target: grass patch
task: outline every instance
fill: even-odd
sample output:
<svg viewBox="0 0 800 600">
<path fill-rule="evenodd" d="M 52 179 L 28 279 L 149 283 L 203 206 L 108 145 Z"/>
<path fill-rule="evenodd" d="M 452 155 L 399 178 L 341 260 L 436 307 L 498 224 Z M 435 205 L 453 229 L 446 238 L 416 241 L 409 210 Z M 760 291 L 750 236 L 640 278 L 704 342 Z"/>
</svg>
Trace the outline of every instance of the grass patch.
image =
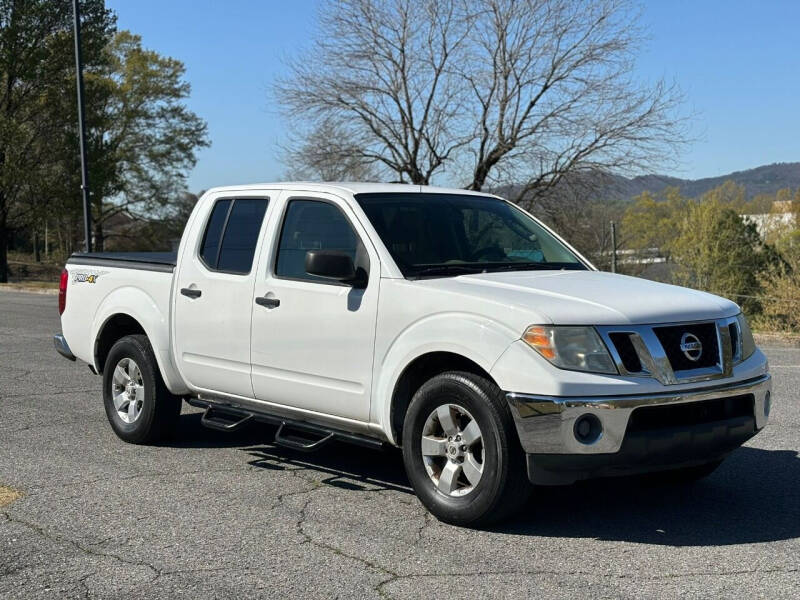
<svg viewBox="0 0 800 600">
<path fill-rule="evenodd" d="M 0 508 L 4 507 L 8 505 L 22 497 L 22 493 L 12 488 L 5 486 L 0 485 Z"/>
</svg>

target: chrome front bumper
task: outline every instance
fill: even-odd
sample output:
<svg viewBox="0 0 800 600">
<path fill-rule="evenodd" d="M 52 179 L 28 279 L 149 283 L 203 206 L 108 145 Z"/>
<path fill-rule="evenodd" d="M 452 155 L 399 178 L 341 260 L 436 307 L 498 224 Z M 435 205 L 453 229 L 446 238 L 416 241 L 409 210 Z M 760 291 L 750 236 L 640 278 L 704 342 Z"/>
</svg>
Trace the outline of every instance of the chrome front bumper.
<svg viewBox="0 0 800 600">
<path fill-rule="evenodd" d="M 766 425 L 770 407 L 771 375 L 765 374 L 756 378 L 717 386 L 686 390 L 644 395 L 577 397 L 540 396 L 520 393 L 506 393 L 523 449 L 529 454 L 580 455 L 612 455 L 622 448 L 631 413 L 639 407 L 689 403 L 747 395 L 753 395 L 754 434 Z M 576 433 L 576 421 L 585 415 L 592 415 L 598 419 L 603 428 L 598 438 L 591 443 L 584 443 L 578 440 Z"/>
</svg>

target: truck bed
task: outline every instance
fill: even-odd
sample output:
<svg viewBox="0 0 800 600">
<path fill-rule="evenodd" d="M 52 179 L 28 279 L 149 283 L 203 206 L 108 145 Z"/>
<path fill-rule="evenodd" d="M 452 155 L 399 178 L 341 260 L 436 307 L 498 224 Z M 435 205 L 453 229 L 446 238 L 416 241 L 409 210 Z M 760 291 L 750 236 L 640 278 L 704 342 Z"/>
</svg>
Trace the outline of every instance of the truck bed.
<svg viewBox="0 0 800 600">
<path fill-rule="evenodd" d="M 66 264 L 79 264 L 89 266 L 101 266 L 167 272 L 172 272 L 177 263 L 177 252 L 105 252 L 101 253 L 72 253 Z"/>
</svg>

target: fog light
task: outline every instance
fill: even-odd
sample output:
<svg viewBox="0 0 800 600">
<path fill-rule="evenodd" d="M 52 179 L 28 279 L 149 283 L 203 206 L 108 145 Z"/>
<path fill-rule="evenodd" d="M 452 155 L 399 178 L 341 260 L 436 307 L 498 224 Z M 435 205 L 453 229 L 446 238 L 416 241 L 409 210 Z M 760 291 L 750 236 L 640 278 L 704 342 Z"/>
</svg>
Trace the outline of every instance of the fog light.
<svg viewBox="0 0 800 600">
<path fill-rule="evenodd" d="M 600 437 L 602 433 L 602 425 L 598 417 L 592 414 L 585 414 L 578 418 L 574 424 L 574 436 L 581 444 L 591 444 L 597 441 Z"/>
<path fill-rule="evenodd" d="M 770 391 L 767 391 L 764 398 L 764 416 L 767 417 L 769 416 L 771 408 L 771 395 Z"/>
</svg>

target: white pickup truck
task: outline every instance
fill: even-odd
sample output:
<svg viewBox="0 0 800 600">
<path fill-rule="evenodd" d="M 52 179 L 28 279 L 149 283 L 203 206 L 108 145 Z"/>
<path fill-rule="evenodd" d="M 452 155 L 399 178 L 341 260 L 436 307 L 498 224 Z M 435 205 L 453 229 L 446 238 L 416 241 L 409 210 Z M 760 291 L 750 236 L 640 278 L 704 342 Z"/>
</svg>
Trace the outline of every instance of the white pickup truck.
<svg viewBox="0 0 800 600">
<path fill-rule="evenodd" d="M 129 443 L 154 443 L 168 435 L 178 419 L 182 401 L 204 408 L 203 424 L 231 431 L 252 420 L 278 424 L 275 443 L 299 450 L 313 451 L 336 439 L 378 448 L 385 444 L 401 446 L 408 477 L 422 503 L 439 519 L 456 524 L 485 524 L 508 515 L 528 499 L 534 484 L 563 484 L 586 478 L 659 471 L 672 480 L 690 481 L 708 475 L 727 455 L 764 427 L 769 416 L 771 383 L 766 357 L 757 347 L 737 304 L 706 293 L 598 271 L 583 256 L 532 216 L 502 198 L 480 193 L 406 185 L 282 183 L 212 189 L 201 198 L 188 222 L 177 254 L 75 254 L 62 273 L 59 305 L 63 333 L 55 336 L 56 349 L 67 358 L 82 360 L 103 377 L 104 406 L 115 434 Z"/>
</svg>

